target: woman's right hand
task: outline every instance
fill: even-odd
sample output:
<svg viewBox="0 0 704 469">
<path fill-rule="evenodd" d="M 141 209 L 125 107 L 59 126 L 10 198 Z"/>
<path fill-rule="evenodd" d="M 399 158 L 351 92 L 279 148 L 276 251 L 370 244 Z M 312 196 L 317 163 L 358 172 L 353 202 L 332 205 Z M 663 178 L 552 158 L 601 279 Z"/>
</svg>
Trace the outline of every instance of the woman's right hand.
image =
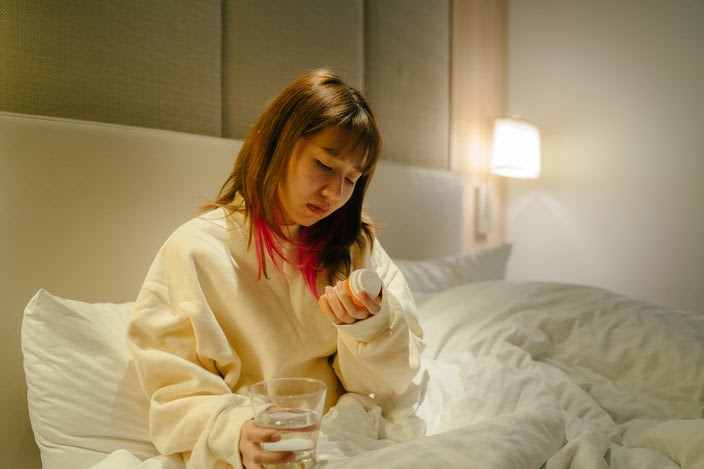
<svg viewBox="0 0 704 469">
<path fill-rule="evenodd" d="M 248 469 L 261 469 L 263 464 L 272 464 L 289 462 L 294 460 L 295 456 L 293 452 L 289 451 L 282 451 L 278 452 L 262 450 L 260 443 L 272 442 L 276 442 L 281 439 L 281 435 L 277 430 L 260 426 L 252 419 L 243 424 L 240 434 L 240 438 L 238 448 L 243 466 Z"/>
<path fill-rule="evenodd" d="M 344 281 L 339 281 L 333 286 L 327 286 L 323 295 L 319 298 L 318 302 L 320 310 L 336 325 L 340 325 L 351 324 L 377 314 L 381 309 L 381 298 L 373 298 L 365 291 L 361 292 L 359 298 L 364 304 L 363 308 L 356 306 L 351 297 L 345 285 Z"/>
</svg>

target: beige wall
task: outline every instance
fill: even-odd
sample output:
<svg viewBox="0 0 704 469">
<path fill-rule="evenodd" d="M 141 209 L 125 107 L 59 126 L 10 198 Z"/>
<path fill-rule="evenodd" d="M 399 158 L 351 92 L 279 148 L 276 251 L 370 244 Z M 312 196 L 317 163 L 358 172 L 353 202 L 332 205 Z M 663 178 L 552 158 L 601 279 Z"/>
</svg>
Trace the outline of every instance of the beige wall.
<svg viewBox="0 0 704 469">
<path fill-rule="evenodd" d="M 364 50 L 363 0 L 302 0 L 290 1 L 224 0 L 223 8 L 223 137 L 244 138 L 259 114 L 271 98 L 298 76 L 314 68 L 330 67 L 343 75 L 351 85 L 359 87 L 363 86 Z"/>
<path fill-rule="evenodd" d="M 219 0 L 32 0 L 3 0 L 0 4 L 0 111 L 73 118 L 213 135 L 220 135 L 220 92 L 221 22 Z"/>
<path fill-rule="evenodd" d="M 450 169 L 463 175 L 464 183 L 464 227 L 463 232 L 464 250 L 502 243 L 505 238 L 504 215 L 505 185 L 503 179 L 490 174 L 489 167 L 491 141 L 494 119 L 504 114 L 506 109 L 507 57 L 507 4 L 506 0 L 453 0 L 452 7 L 451 102 L 450 151 Z M 479 220 L 487 211 L 491 219 L 487 232 L 479 232 Z M 479 191 L 486 189 L 490 195 L 484 209 L 480 209 Z"/>
<path fill-rule="evenodd" d="M 382 0 L 368 0 L 365 5 L 365 73 L 368 96 L 374 107 L 384 140 L 384 158 L 423 166 L 449 169 L 450 71 L 450 0 Z"/>
<path fill-rule="evenodd" d="M 669 306 L 704 312 L 704 184 L 704 133 L 702 127 L 704 68 L 704 3 L 692 1 L 624 0 L 585 0 L 566 2 L 559 0 L 511 1 L 509 5 L 509 112 L 537 121 L 543 132 L 543 174 L 535 181 L 508 180 L 508 239 L 515 243 L 508 274 L 511 279 L 534 278 L 578 282 L 602 286 Z"/>
</svg>

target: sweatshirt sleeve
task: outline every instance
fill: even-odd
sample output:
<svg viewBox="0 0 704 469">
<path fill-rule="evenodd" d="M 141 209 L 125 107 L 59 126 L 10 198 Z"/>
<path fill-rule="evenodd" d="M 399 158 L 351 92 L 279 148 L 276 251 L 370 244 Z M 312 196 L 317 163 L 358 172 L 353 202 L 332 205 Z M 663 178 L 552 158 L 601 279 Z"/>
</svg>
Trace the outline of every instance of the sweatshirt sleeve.
<svg viewBox="0 0 704 469">
<path fill-rule="evenodd" d="M 239 378 L 241 362 L 218 324 L 212 305 L 225 304 L 231 299 L 223 297 L 223 291 L 236 291 L 236 275 L 223 275 L 233 270 L 227 263 L 229 257 L 219 252 L 208 252 L 211 248 L 182 234 L 178 241 L 171 239 L 166 242 L 154 261 L 136 301 L 128 330 L 128 342 L 143 389 L 150 403 L 149 414 L 150 434 L 155 445 L 162 454 L 182 454 L 189 468 L 212 468 L 241 467 L 238 445 L 241 425 L 252 417 L 247 397 L 232 392 Z"/>
<path fill-rule="evenodd" d="M 394 403 L 409 387 L 420 366 L 420 356 L 424 346 L 422 339 L 422 331 L 415 315 L 415 304 L 411 293 L 402 274 L 376 240 L 367 262 L 357 264 L 356 268 L 371 268 L 379 274 L 383 284 L 382 307 L 379 313 L 362 321 L 347 325 L 338 325 L 338 350 L 334 365 L 339 378 L 346 390 L 366 395 L 373 394 L 382 402 Z"/>
</svg>

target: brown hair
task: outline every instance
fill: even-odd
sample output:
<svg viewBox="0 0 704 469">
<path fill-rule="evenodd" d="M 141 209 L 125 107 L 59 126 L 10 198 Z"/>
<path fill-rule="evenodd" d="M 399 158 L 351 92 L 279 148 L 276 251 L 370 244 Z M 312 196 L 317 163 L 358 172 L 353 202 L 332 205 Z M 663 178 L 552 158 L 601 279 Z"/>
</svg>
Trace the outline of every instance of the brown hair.
<svg viewBox="0 0 704 469">
<path fill-rule="evenodd" d="M 345 83 L 340 76 L 330 70 L 320 69 L 301 76 L 280 93 L 265 109 L 247 136 L 239 153 L 232 172 L 224 183 L 217 198 L 204 208 L 224 207 L 232 211 L 242 211 L 250 221 L 250 244 L 253 236 L 257 236 L 254 224 L 261 219 L 280 239 L 286 239 L 276 220 L 280 206 L 277 195 L 277 188 L 285 173 L 296 142 L 301 138 L 310 137 L 328 128 L 340 129 L 348 138 L 347 147 L 353 149 L 362 148 L 362 175 L 356 182 L 351 198 L 346 204 L 332 214 L 309 227 L 300 227 L 303 246 L 299 246 L 299 257 L 306 257 L 306 252 L 317 251 L 312 269 L 327 271 L 330 283 L 337 274 L 348 274 L 350 269 L 350 249 L 353 243 L 371 243 L 373 239 L 372 225 L 362 214 L 363 199 L 376 166 L 381 148 L 381 140 L 374 116 L 364 97 L 356 90 Z M 258 256 L 264 264 L 264 246 L 258 242 Z M 304 269 L 308 263 L 299 258 L 296 263 Z M 237 204 L 237 194 L 241 195 L 244 204 Z M 266 264 L 260 266 L 266 276 Z"/>
</svg>

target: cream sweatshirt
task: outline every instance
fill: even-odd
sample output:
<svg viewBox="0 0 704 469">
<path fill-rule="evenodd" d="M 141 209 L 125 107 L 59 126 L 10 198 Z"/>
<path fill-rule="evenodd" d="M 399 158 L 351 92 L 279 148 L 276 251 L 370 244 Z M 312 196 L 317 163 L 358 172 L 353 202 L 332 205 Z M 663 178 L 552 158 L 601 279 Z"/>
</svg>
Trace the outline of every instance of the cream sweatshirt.
<svg viewBox="0 0 704 469">
<path fill-rule="evenodd" d="M 247 386 L 259 380 L 280 377 L 300 376 L 320 379 L 328 385 L 326 409 L 334 405 L 344 392 L 372 395 L 385 409 L 406 391 L 419 367 L 422 347 L 422 333 L 415 317 L 412 297 L 403 277 L 378 242 L 370 248 L 355 250 L 352 254 L 353 269 L 370 268 L 378 272 L 384 284 L 382 308 L 377 315 L 350 325 L 336 326 L 318 310 L 317 300 L 307 287 L 299 271 L 288 264 L 281 265 L 282 274 L 268 261 L 269 278 L 257 278 L 258 267 L 253 247 L 248 247 L 248 230 L 243 214 L 216 209 L 182 225 L 166 241 L 155 258 L 136 301 L 128 331 L 128 342 L 142 387 L 150 402 L 150 434 L 157 449 L 164 454 L 182 453 L 188 467 L 201 469 L 210 468 L 241 467 L 238 445 L 241 425 L 253 417 L 246 393 Z"/>
</svg>

